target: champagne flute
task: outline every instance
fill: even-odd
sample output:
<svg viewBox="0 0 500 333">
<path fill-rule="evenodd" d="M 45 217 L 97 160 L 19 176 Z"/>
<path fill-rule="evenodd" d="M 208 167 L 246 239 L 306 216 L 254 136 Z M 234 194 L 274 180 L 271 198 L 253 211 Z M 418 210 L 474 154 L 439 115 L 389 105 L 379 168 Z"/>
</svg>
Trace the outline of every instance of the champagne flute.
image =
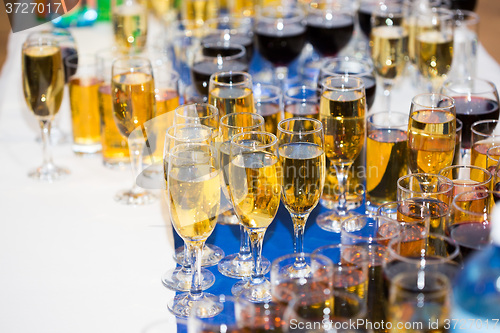
<svg viewBox="0 0 500 333">
<path fill-rule="evenodd" d="M 199 26 L 203 25 L 205 21 L 209 19 L 216 18 L 219 14 L 220 9 L 218 0 L 184 0 L 181 4 L 181 19 L 186 20 L 193 20 Z"/>
<path fill-rule="evenodd" d="M 299 57 L 306 43 L 306 28 L 304 22 L 304 14 L 300 9 L 288 7 L 278 7 L 266 6 L 257 13 L 255 20 L 254 30 L 256 45 L 260 53 L 264 58 L 272 63 L 274 67 L 274 83 L 284 91 L 287 85 L 288 71 L 287 66 Z"/>
<path fill-rule="evenodd" d="M 258 83 L 253 86 L 254 104 L 255 112 L 263 116 L 265 123 L 265 131 L 277 135 L 278 123 L 284 119 L 283 104 L 283 94 L 280 88 L 272 85 Z"/>
<path fill-rule="evenodd" d="M 408 128 L 409 168 L 412 173 L 429 173 L 436 174 L 445 167 L 452 165 L 454 155 L 456 140 L 456 128 L 455 103 L 453 99 L 445 95 L 434 93 L 425 93 L 413 97 L 411 104 Z"/>
<path fill-rule="evenodd" d="M 373 13 L 372 20 L 372 26 L 370 38 L 371 57 L 377 74 L 382 82 L 385 99 L 385 110 L 391 110 L 391 91 L 394 84 L 404 71 L 406 66 L 406 61 L 408 57 L 408 32 L 405 26 L 402 25 L 403 9 L 402 5 L 395 2 L 387 2 L 379 5 Z"/>
<path fill-rule="evenodd" d="M 297 257 L 292 270 L 300 271 L 308 268 L 303 257 L 304 248 L 303 246 L 305 226 L 310 213 L 318 205 L 323 189 L 325 178 L 324 132 L 321 120 L 306 118 L 290 118 L 280 122 L 278 126 L 278 153 L 282 168 L 281 178 L 282 192 L 282 200 L 292 219 L 294 230 L 294 252 Z"/>
<path fill-rule="evenodd" d="M 37 118 L 41 127 L 43 151 L 43 161 L 42 165 L 28 174 L 30 178 L 51 182 L 59 179 L 69 174 L 69 170 L 55 166 L 53 163 L 50 149 L 51 143 L 50 138 L 51 124 L 59 110 L 63 96 L 64 84 L 64 73 L 61 52 L 57 42 L 51 38 L 41 37 L 38 39 L 32 40 L 28 39 L 23 45 L 22 50 L 22 67 L 23 89 L 26 102 L 33 113 Z"/>
<path fill-rule="evenodd" d="M 250 240 L 247 232 L 244 226 L 239 221 L 235 213 L 231 200 L 229 178 L 230 150 L 231 138 L 236 134 L 253 131 L 262 131 L 264 127 L 264 121 L 263 117 L 255 113 L 243 112 L 227 114 L 221 118 L 220 125 L 222 136 L 222 144 L 219 146 L 220 160 L 223 177 L 223 193 L 225 198 L 230 202 L 221 213 L 219 219 L 219 223 L 232 224 L 239 224 L 240 228 L 240 249 L 238 253 L 232 254 L 225 257 L 218 263 L 218 269 L 223 275 L 235 278 L 245 278 L 250 277 L 253 264 L 250 247 Z M 265 274 L 269 270 L 270 262 L 266 258 L 262 258 L 262 268 Z"/>
<path fill-rule="evenodd" d="M 252 79 L 251 75 L 245 72 L 233 71 L 227 72 L 218 72 L 211 75 L 209 85 L 209 92 L 208 103 L 215 106 L 219 110 L 220 118 L 227 114 L 238 112 L 254 112 L 252 85 Z"/>
<path fill-rule="evenodd" d="M 155 114 L 155 103 L 153 74 L 151 64 L 148 59 L 139 57 L 124 57 L 114 60 L 112 67 L 112 81 L 111 92 L 113 103 L 113 116 L 121 135 L 129 139 L 129 147 L 132 153 L 131 160 L 132 169 L 134 176 L 134 182 L 131 189 L 119 192 L 115 197 L 118 202 L 129 205 L 141 205 L 153 202 L 156 198 L 154 194 L 137 186 L 135 178 L 142 170 L 142 157 L 145 138 L 148 145 L 144 123 L 153 118 Z"/>
<path fill-rule="evenodd" d="M 246 228 L 250 238 L 254 265 L 250 280 L 236 283 L 231 290 L 234 295 L 239 295 L 245 289 L 251 290 L 250 295 L 252 301 L 262 301 L 270 299 L 270 284 L 263 272 L 261 262 L 261 255 L 264 236 L 266 229 L 273 221 L 279 208 L 281 192 L 281 187 L 279 174 L 280 164 L 277 153 L 277 148 L 278 141 L 275 135 L 270 133 L 253 131 L 238 134 L 232 138 L 230 149 L 229 180 L 229 188 L 232 202 L 236 213 L 240 221 Z"/>
<path fill-rule="evenodd" d="M 300 85 L 289 88 L 284 94 L 284 115 L 285 119 L 296 117 L 299 117 L 315 119 L 319 119 L 319 106 L 321 91 L 313 86 Z"/>
<path fill-rule="evenodd" d="M 197 311 L 203 311 L 208 318 L 214 316 L 222 310 L 214 302 L 204 303 L 202 308 L 202 302 L 215 299 L 214 295 L 203 293 L 201 286 L 201 259 L 203 245 L 216 226 L 220 202 L 220 192 L 221 188 L 220 173 L 218 166 L 216 149 L 211 145 L 192 143 L 177 145 L 169 152 L 168 163 L 166 196 L 172 223 L 176 231 L 188 247 L 189 255 L 194 272 L 192 276 L 191 288 L 189 292 L 176 295 L 169 303 L 168 308 L 175 315 L 181 317 L 188 317 L 192 311 L 193 307 L 197 305 Z"/>
<path fill-rule="evenodd" d="M 466 78 L 451 80 L 449 79 L 445 81 L 441 89 L 441 93 L 451 97 L 455 100 L 456 110 L 456 118 L 463 122 L 462 137 L 462 147 L 461 151 L 463 159 L 468 152 L 470 155 L 471 143 L 471 125 L 477 121 L 491 119 L 498 120 L 500 115 L 499 108 L 499 97 L 497 89 L 494 83 L 483 79 L 470 77 Z"/>
<path fill-rule="evenodd" d="M 418 14 L 417 20 L 416 47 L 417 67 L 427 87 L 427 92 L 436 92 L 438 91 L 451 68 L 453 57 L 453 48 L 454 38 L 453 33 L 454 25 L 453 12 L 447 9 L 434 7 L 427 11 Z"/>
<path fill-rule="evenodd" d="M 146 46 L 148 31 L 148 16 L 147 7 L 139 0 L 113 0 L 112 7 L 112 22 L 115 44 L 124 52 L 130 53 L 132 54 L 141 52 Z"/>
<path fill-rule="evenodd" d="M 336 170 L 339 188 L 339 204 L 336 211 L 324 213 L 318 216 L 317 223 L 320 228 L 328 231 L 339 232 L 342 220 L 353 214 L 348 211 L 346 203 L 346 183 L 351 165 L 360 153 L 365 143 L 366 135 L 366 105 L 364 84 L 361 78 L 343 75 L 330 77 L 323 81 L 323 90 L 320 105 L 320 118 L 323 124 L 325 135 L 325 152 L 327 157 Z"/>
</svg>

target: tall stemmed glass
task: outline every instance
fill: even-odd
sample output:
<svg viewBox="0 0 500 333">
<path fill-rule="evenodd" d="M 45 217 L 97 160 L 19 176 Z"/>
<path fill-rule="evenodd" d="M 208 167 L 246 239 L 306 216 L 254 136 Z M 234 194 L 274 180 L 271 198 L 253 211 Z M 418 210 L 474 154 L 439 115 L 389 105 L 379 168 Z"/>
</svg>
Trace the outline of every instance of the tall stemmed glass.
<svg viewBox="0 0 500 333">
<path fill-rule="evenodd" d="M 137 186 L 135 178 L 142 170 L 142 158 L 144 143 L 147 138 L 144 123 L 153 118 L 155 114 L 155 108 L 154 83 L 151 63 L 148 59 L 139 57 L 125 57 L 114 60 L 112 67 L 112 85 L 111 90 L 113 105 L 113 116 L 119 130 L 124 137 L 128 138 L 130 150 L 132 154 L 131 159 L 132 170 L 134 174 L 134 181 L 132 189 L 119 192 L 115 197 L 118 202 L 129 205 L 141 205 L 151 203 L 156 199 L 155 195 Z M 139 131 L 134 131 L 137 127 Z"/>
<path fill-rule="evenodd" d="M 274 67 L 274 83 L 279 86 L 284 92 L 286 87 L 288 75 L 288 70 L 287 66 L 299 57 L 306 42 L 306 29 L 304 21 L 304 14 L 300 9 L 287 7 L 269 7 L 263 7 L 257 15 L 256 14 L 254 29 L 256 45 L 260 53 L 264 58 L 272 63 Z"/>
<path fill-rule="evenodd" d="M 433 8 L 418 15 L 417 20 L 416 47 L 417 66 L 426 86 L 428 92 L 436 92 L 438 91 L 451 68 L 453 58 L 454 26 L 453 12 L 444 8 Z"/>
<path fill-rule="evenodd" d="M 170 151 L 168 159 L 167 186 L 166 196 L 172 223 L 176 231 L 183 239 L 188 248 L 192 265 L 194 269 L 190 291 L 176 295 L 168 305 L 169 310 L 178 317 L 188 317 L 195 305 L 199 307 L 202 301 L 215 299 L 214 295 L 203 293 L 201 286 L 201 259 L 203 245 L 214 229 L 216 225 L 219 211 L 221 182 L 216 149 L 212 145 L 188 143 L 176 146 Z M 221 309 L 211 302 L 206 304 L 203 311 L 207 317 L 215 316 Z"/>
<path fill-rule="evenodd" d="M 251 291 L 244 295 L 249 295 L 252 301 L 260 301 L 271 300 L 270 281 L 264 275 L 261 263 L 262 248 L 265 231 L 275 217 L 280 204 L 281 188 L 279 173 L 280 165 L 277 152 L 278 141 L 275 135 L 267 132 L 246 132 L 234 136 L 231 141 L 230 152 L 229 177 L 229 189 L 235 211 L 240 221 L 245 227 L 250 237 L 254 267 L 249 281 L 244 280 L 235 284 L 232 289 L 233 295 L 239 295 L 246 289 Z"/>
<path fill-rule="evenodd" d="M 462 143 L 461 154 L 463 159 L 468 152 L 470 155 L 471 143 L 471 125 L 477 121 L 490 119 L 499 120 L 499 97 L 497 89 L 493 82 L 478 78 L 467 77 L 462 79 L 446 80 L 441 89 L 441 93 L 451 97 L 455 100 L 456 108 L 456 116 L 463 124 L 461 145 Z"/>
<path fill-rule="evenodd" d="M 412 173 L 427 173 L 436 174 L 443 168 L 451 165 L 453 161 L 456 139 L 456 128 L 455 103 L 453 99 L 445 95 L 430 93 L 416 95 L 412 100 L 411 104 L 408 128 L 409 168 Z"/>
<path fill-rule="evenodd" d="M 242 112 L 227 114 L 220 119 L 220 128 L 222 135 L 222 142 L 219 147 L 221 170 L 223 177 L 223 192 L 229 203 L 221 213 L 219 219 L 219 223 L 232 224 L 240 224 L 240 249 L 238 253 L 232 254 L 225 257 L 218 263 L 218 269 L 223 275 L 235 278 L 245 278 L 250 277 L 253 264 L 251 253 L 249 236 L 243 224 L 241 224 L 236 215 L 231 202 L 229 178 L 230 150 L 231 138 L 237 134 L 252 131 L 262 131 L 264 128 L 265 120 L 261 115 L 254 113 Z M 266 273 L 269 269 L 271 263 L 266 259 L 262 257 L 262 268 Z"/>
<path fill-rule="evenodd" d="M 303 245 L 305 226 L 309 215 L 319 202 L 323 189 L 325 178 L 325 162 L 323 125 L 319 120 L 308 118 L 290 118 L 280 122 L 278 126 L 278 152 L 282 168 L 282 200 L 291 216 L 294 228 L 294 252 L 297 256 L 292 270 L 299 272 L 307 267 L 303 257 Z"/>
<path fill-rule="evenodd" d="M 405 69 L 408 56 L 408 32 L 405 26 L 402 25 L 403 9 L 402 5 L 395 2 L 387 2 L 379 5 L 373 13 L 372 20 L 372 26 L 370 38 L 371 57 L 373 61 L 376 72 L 382 83 L 385 99 L 385 110 L 391 110 L 391 100 L 390 96 L 393 85 L 402 74 Z"/>
<path fill-rule="evenodd" d="M 54 39 L 40 37 L 39 39 L 33 40 L 28 40 L 23 44 L 22 53 L 22 68 L 23 88 L 25 99 L 30 109 L 37 118 L 41 127 L 43 150 L 43 161 L 42 165 L 28 174 L 30 178 L 51 182 L 69 174 L 68 170 L 58 167 L 53 164 L 50 148 L 51 143 L 50 138 L 51 123 L 58 112 L 62 101 L 64 88 L 64 72 L 61 51 L 57 43 Z"/>
<path fill-rule="evenodd" d="M 211 75 L 209 83 L 209 92 L 208 103 L 215 106 L 218 110 L 221 118 L 227 114 L 238 112 L 254 112 L 254 104 L 252 88 L 252 76 L 246 72 L 234 71 L 230 71 L 228 72 L 218 72 Z"/>
<path fill-rule="evenodd" d="M 323 80 L 323 89 L 320 104 L 320 120 L 322 121 L 325 134 L 325 152 L 327 157 L 336 170 L 339 188 L 339 204 L 337 210 L 321 214 L 317 220 L 317 224 L 324 230 L 336 232 L 340 232 L 341 221 L 351 215 L 346 204 L 346 184 L 350 167 L 363 148 L 366 137 L 366 101 L 363 80 L 357 77 L 343 75 L 330 77 Z"/>
</svg>

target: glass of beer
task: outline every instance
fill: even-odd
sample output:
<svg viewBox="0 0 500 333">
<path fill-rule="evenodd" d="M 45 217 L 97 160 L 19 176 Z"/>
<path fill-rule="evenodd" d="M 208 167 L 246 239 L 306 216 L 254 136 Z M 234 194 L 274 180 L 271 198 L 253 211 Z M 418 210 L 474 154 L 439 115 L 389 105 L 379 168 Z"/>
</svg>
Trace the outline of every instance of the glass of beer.
<svg viewBox="0 0 500 333">
<path fill-rule="evenodd" d="M 455 102 L 452 98 L 445 95 L 433 93 L 427 93 L 414 96 L 411 103 L 408 130 L 409 168 L 412 173 L 432 173 L 436 174 L 443 168 L 452 165 L 455 150 L 456 138 L 456 129 Z"/>
<path fill-rule="evenodd" d="M 418 331 L 426 331 L 445 332 L 446 321 L 450 319 L 450 298 L 452 293 L 449 280 L 446 276 L 438 272 L 407 272 L 398 274 L 391 282 L 391 287 L 389 291 L 388 314 L 388 323 L 391 323 L 393 328 L 390 332 L 395 332 L 408 333 Z M 396 327 L 400 327 L 402 323 L 404 328 L 396 330 Z"/>
<path fill-rule="evenodd" d="M 374 114 L 368 117 L 367 122 L 367 148 L 366 177 L 367 181 L 366 204 L 368 211 L 374 211 L 382 204 L 387 202 L 396 201 L 397 193 L 397 180 L 401 177 L 407 174 L 408 168 L 407 134 L 408 122 L 408 114 L 389 111 Z"/>
<path fill-rule="evenodd" d="M 455 196 L 451 208 L 451 219 L 446 231 L 447 235 L 455 241 L 459 245 L 462 255 L 466 257 L 490 244 L 490 232 L 491 226 L 490 211 L 499 197 L 498 191 L 490 191 L 487 189 L 478 189 L 460 193 Z"/>
<path fill-rule="evenodd" d="M 404 200 L 411 199 L 426 206 L 431 214 L 431 218 L 429 231 L 440 234 L 444 234 L 446 226 L 449 220 L 450 207 L 453 196 L 453 181 L 443 176 L 432 174 L 411 174 L 400 178 L 397 182 L 397 192 L 398 200 Z"/>
<path fill-rule="evenodd" d="M 63 98 L 64 84 L 64 72 L 61 51 L 57 42 L 52 38 L 41 38 L 37 39 L 29 39 L 23 44 L 22 51 L 22 72 L 23 90 L 26 103 L 39 122 L 42 134 L 43 156 L 43 161 L 42 165 L 28 174 L 29 178 L 52 182 L 68 175 L 69 171 L 53 164 L 50 148 L 51 144 L 50 138 L 51 124 L 59 110 Z"/>
<path fill-rule="evenodd" d="M 77 155 L 94 154 L 100 152 L 102 148 L 101 139 L 101 123 L 99 111 L 98 92 L 101 82 L 97 75 L 96 59 L 95 55 L 85 54 L 73 55 L 66 58 L 66 65 L 72 74 L 69 78 L 69 89 L 71 112 L 73 139 L 72 149 Z"/>
<path fill-rule="evenodd" d="M 148 31 L 148 16 L 147 7 L 144 2 L 137 0 L 113 0 L 112 7 L 112 23 L 115 42 L 115 45 L 123 52 L 132 54 L 141 52 L 146 46 Z"/>
<path fill-rule="evenodd" d="M 169 212 L 174 229 L 184 241 L 188 248 L 193 270 L 191 287 L 189 292 L 178 294 L 169 302 L 168 307 L 173 314 L 179 317 L 188 317 L 195 309 L 207 317 L 214 317 L 223 309 L 215 304 L 216 296 L 202 292 L 201 284 L 201 265 L 203 245 L 216 226 L 219 210 L 221 191 L 220 170 L 218 166 L 217 150 L 211 145 L 190 143 L 176 146 L 169 152 L 167 178 L 166 177 L 167 187 L 166 193 Z"/>
<path fill-rule="evenodd" d="M 389 242 L 399 237 L 401 233 L 402 229 L 399 223 L 391 218 L 380 216 L 357 215 L 343 221 L 341 231 L 341 243 L 347 245 L 353 245 L 360 246 L 366 249 L 368 256 L 368 293 L 366 297 L 367 301 L 367 309 L 366 318 L 372 322 L 379 322 L 386 321 L 387 312 L 387 297 L 384 286 L 383 264 L 386 257 Z M 383 330 L 375 330 L 375 332 L 383 332 Z"/>
<path fill-rule="evenodd" d="M 500 145 L 500 126 L 497 126 L 500 120 L 481 120 L 472 124 L 471 129 L 472 134 L 471 143 L 472 146 L 471 151 L 471 165 L 487 169 L 492 165 L 487 163 L 487 153 L 489 148 Z"/>
<path fill-rule="evenodd" d="M 265 131 L 277 135 L 278 123 L 284 119 L 283 104 L 283 95 L 281 89 L 276 86 L 258 83 L 253 85 L 254 106 L 255 112 L 261 115 L 265 121 Z"/>
<path fill-rule="evenodd" d="M 154 194 L 137 186 L 136 178 L 143 169 L 143 162 L 142 158 L 145 145 L 147 142 L 147 136 L 144 124 L 154 117 L 155 111 L 154 85 L 152 68 L 149 59 L 138 57 L 127 57 L 119 58 L 114 61 L 112 67 L 112 74 L 111 93 L 113 104 L 113 117 L 122 136 L 128 139 L 130 149 L 132 153 L 131 158 L 131 162 L 134 179 L 132 189 L 119 192 L 115 197 L 118 202 L 129 205 L 141 205 L 153 202 L 157 198 Z M 151 148 L 146 145 L 147 149 Z"/>
<path fill-rule="evenodd" d="M 246 72 L 230 71 L 228 72 L 218 72 L 210 75 L 208 103 L 216 107 L 219 110 L 220 118 L 227 114 L 241 112 L 254 112 L 254 102 L 252 88 L 252 76 Z"/>
<path fill-rule="evenodd" d="M 111 96 L 112 62 L 121 56 L 117 48 L 108 48 L 96 52 L 97 70 L 98 77 L 101 83 L 98 89 L 98 100 L 101 125 L 101 140 L 103 160 L 103 165 L 111 169 L 118 168 L 122 168 L 130 163 L 130 158 L 128 142 L 126 138 L 122 136 L 113 117 L 113 104 Z"/>
</svg>

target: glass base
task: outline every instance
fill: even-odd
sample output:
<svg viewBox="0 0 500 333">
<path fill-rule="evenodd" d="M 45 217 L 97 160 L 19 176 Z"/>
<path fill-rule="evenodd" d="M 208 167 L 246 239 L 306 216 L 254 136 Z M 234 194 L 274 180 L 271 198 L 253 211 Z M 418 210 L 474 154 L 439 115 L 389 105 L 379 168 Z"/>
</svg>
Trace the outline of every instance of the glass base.
<svg viewBox="0 0 500 333">
<path fill-rule="evenodd" d="M 202 267 L 208 267 L 217 265 L 222 259 L 225 255 L 224 251 L 219 247 L 215 245 L 211 244 L 205 244 L 202 251 Z M 177 264 L 182 265 L 184 262 L 184 246 L 181 246 L 175 249 L 174 259 Z"/>
<path fill-rule="evenodd" d="M 95 144 L 85 144 L 87 145 L 79 144 L 73 144 L 72 147 L 73 152 L 77 155 L 82 156 L 95 156 L 102 151 L 102 147 L 101 143 L 97 143 Z"/>
<path fill-rule="evenodd" d="M 172 270 L 167 271 L 162 277 L 161 280 L 163 285 L 167 288 L 175 291 L 186 292 L 191 289 L 192 279 L 192 270 L 186 271 L 179 266 Z M 209 288 L 213 285 L 215 281 L 215 277 L 213 273 L 206 269 L 202 268 L 201 273 L 201 289 L 205 290 Z"/>
<path fill-rule="evenodd" d="M 324 230 L 331 232 L 340 233 L 341 231 L 341 225 L 343 221 L 353 216 L 359 215 L 358 213 L 351 211 L 347 211 L 345 215 L 340 215 L 335 211 L 331 211 L 320 214 L 317 218 L 316 222 L 319 227 Z"/>
<path fill-rule="evenodd" d="M 211 294 L 207 293 L 203 293 L 200 297 L 195 299 L 188 293 L 184 293 L 177 295 L 169 302 L 168 307 L 169 311 L 178 317 L 182 317 L 186 318 L 190 316 L 190 314 L 196 304 L 197 306 L 197 312 L 203 313 L 203 317 L 209 318 L 217 315 L 222 311 L 222 307 L 221 307 L 217 297 Z M 202 301 L 204 305 L 204 308 L 200 308 L 200 304 Z"/>
<path fill-rule="evenodd" d="M 60 167 L 50 164 L 51 165 L 43 166 L 39 167 L 29 172 L 28 176 L 33 179 L 50 182 L 56 181 L 66 177 L 70 174 L 70 171 L 64 168 Z"/>
<path fill-rule="evenodd" d="M 124 190 L 119 192 L 115 196 L 115 201 L 116 201 L 122 204 L 129 205 L 144 205 L 153 203 L 157 200 L 157 196 L 150 192 L 146 191 L 138 191 L 138 192 L 131 190 Z"/>
<path fill-rule="evenodd" d="M 257 284 L 250 280 L 244 280 L 240 281 L 233 285 L 231 289 L 232 294 L 236 297 L 241 296 L 248 300 L 252 302 L 266 302 L 271 301 L 271 285 L 269 281 L 265 278 L 261 280 Z"/>
<path fill-rule="evenodd" d="M 250 277 L 254 266 L 253 261 L 251 254 L 246 255 L 248 256 L 243 257 L 238 253 L 234 253 L 236 254 L 229 255 L 225 257 L 219 262 L 218 267 L 219 272 L 224 275 L 228 277 L 242 279 Z M 263 257 L 262 256 L 261 266 L 263 271 L 262 274 L 266 274 L 269 272 L 271 264 L 269 260 Z"/>
<path fill-rule="evenodd" d="M 311 267 L 305 262 L 301 264 L 296 265 L 295 263 L 284 267 L 280 269 L 279 275 L 288 277 L 289 279 L 293 279 L 304 278 L 309 276 L 311 272 Z"/>
<path fill-rule="evenodd" d="M 103 165 L 107 168 L 114 170 L 125 170 L 130 168 L 130 158 L 126 157 L 128 158 L 103 158 Z"/>
</svg>

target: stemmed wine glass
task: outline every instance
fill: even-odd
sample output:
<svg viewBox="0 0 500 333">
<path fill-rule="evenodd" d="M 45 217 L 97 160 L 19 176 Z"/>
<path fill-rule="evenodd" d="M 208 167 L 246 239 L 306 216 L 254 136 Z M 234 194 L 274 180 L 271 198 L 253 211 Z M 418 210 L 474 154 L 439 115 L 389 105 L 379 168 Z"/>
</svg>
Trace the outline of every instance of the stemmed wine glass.
<svg viewBox="0 0 500 333">
<path fill-rule="evenodd" d="M 452 97 L 455 101 L 456 111 L 456 118 L 463 122 L 462 132 L 461 150 L 462 159 L 470 152 L 471 146 L 471 125 L 477 121 L 482 120 L 491 119 L 495 120 L 499 119 L 499 97 L 497 89 L 494 83 L 490 81 L 478 78 L 469 77 L 455 80 L 446 80 L 441 89 L 442 94 Z"/>
<path fill-rule="evenodd" d="M 335 56 L 348 44 L 352 37 L 354 30 L 354 9 L 350 1 L 342 0 L 335 1 L 327 0 L 318 0 L 311 3 L 308 9 L 306 20 L 307 34 L 308 41 L 321 56 Z"/>
<path fill-rule="evenodd" d="M 391 102 L 390 95 L 394 83 L 402 74 L 406 66 L 406 60 L 408 56 L 408 32 L 405 26 L 402 25 L 403 10 L 402 5 L 394 2 L 381 3 L 372 14 L 372 26 L 370 38 L 371 57 L 377 74 L 381 80 L 384 91 L 385 101 L 385 110 L 391 110 Z"/>
<path fill-rule="evenodd" d="M 244 112 L 230 113 L 222 117 L 220 121 L 220 128 L 222 135 L 222 142 L 219 147 L 221 170 L 223 177 L 223 193 L 225 198 L 229 201 L 227 206 L 221 206 L 221 210 L 225 208 L 221 213 L 219 219 L 219 223 L 232 224 L 240 224 L 240 248 L 238 253 L 232 254 L 225 257 L 218 263 L 218 269 L 223 275 L 235 278 L 246 278 L 250 276 L 253 263 L 251 253 L 249 236 L 243 224 L 240 223 L 236 215 L 231 202 L 229 178 L 230 150 L 231 138 L 237 134 L 252 131 L 262 131 L 264 128 L 264 120 L 262 116 L 256 113 Z M 262 268 L 265 274 L 269 269 L 270 263 L 266 258 L 261 259 Z"/>
<path fill-rule="evenodd" d="M 363 148 L 366 137 L 366 105 L 365 90 L 362 78 L 340 75 L 324 79 L 322 95 L 320 102 L 320 120 L 322 121 L 325 134 L 325 152 L 327 157 L 336 170 L 339 188 L 339 204 L 336 211 L 324 213 L 318 216 L 317 223 L 323 230 L 339 232 L 342 220 L 349 217 L 352 213 L 348 211 L 346 203 L 346 184 L 349 173 L 349 169 Z"/>
<path fill-rule="evenodd" d="M 51 182 L 69 174 L 69 170 L 58 167 L 53 164 L 50 148 L 51 143 L 50 138 L 51 124 L 59 110 L 62 101 L 64 88 L 64 74 L 61 50 L 57 42 L 51 38 L 41 37 L 38 39 L 29 39 L 23 44 L 22 51 L 22 68 L 23 88 L 25 99 L 30 109 L 39 121 L 42 133 L 43 155 L 43 161 L 42 165 L 28 174 L 30 178 Z"/>
<path fill-rule="evenodd" d="M 287 66 L 299 57 L 306 43 L 306 29 L 304 21 L 304 14 L 300 9 L 287 7 L 272 7 L 268 6 L 261 9 L 259 13 L 256 15 L 254 29 L 256 45 L 260 53 L 264 58 L 272 63 L 274 67 L 274 81 L 284 92 L 287 83 L 288 71 Z"/>
<path fill-rule="evenodd" d="M 292 270 L 299 271 L 305 269 L 307 265 L 303 258 L 303 245 L 305 226 L 309 215 L 319 202 L 323 189 L 325 177 L 324 133 L 321 121 L 309 118 L 290 118 L 280 122 L 278 126 L 278 153 L 282 168 L 282 200 L 291 216 L 294 228 L 294 252 L 297 256 Z"/>
<path fill-rule="evenodd" d="M 271 299 L 270 288 L 270 283 L 263 273 L 261 262 L 262 248 L 265 231 L 275 218 L 280 203 L 281 187 L 279 174 L 280 164 L 277 151 L 278 141 L 275 135 L 270 133 L 253 131 L 238 134 L 232 138 L 230 149 L 229 180 L 229 191 L 235 211 L 240 221 L 245 227 L 249 234 L 254 265 L 250 280 L 244 280 L 237 283 L 232 287 L 232 294 L 239 295 L 246 289 L 251 291 L 246 294 L 254 301 L 262 301 Z"/>
<path fill-rule="evenodd" d="M 229 71 L 227 72 L 218 72 L 211 75 L 209 83 L 209 90 L 208 103 L 215 106 L 218 110 L 221 118 L 227 114 L 239 112 L 254 112 L 254 103 L 252 87 L 252 78 L 250 74 L 246 72 L 234 71 Z"/>
<path fill-rule="evenodd" d="M 214 295 L 203 293 L 201 286 L 201 259 L 203 245 L 214 229 L 216 225 L 219 211 L 221 183 L 216 149 L 212 145 L 189 143 L 176 146 L 170 151 L 168 156 L 167 187 L 166 196 L 172 223 L 176 231 L 188 247 L 189 255 L 194 272 L 192 278 L 191 288 L 189 292 L 176 295 L 168 306 L 169 310 L 178 317 L 188 317 L 195 305 L 197 310 L 204 312 L 207 317 L 215 316 L 221 309 L 212 302 L 206 303 L 203 311 L 199 307 L 203 301 L 215 299 Z"/>
<path fill-rule="evenodd" d="M 455 103 L 453 99 L 448 96 L 434 93 L 424 93 L 416 96 L 412 99 L 409 118 L 408 128 L 409 168 L 412 173 L 429 173 L 436 174 L 443 168 L 451 165 L 453 160 L 456 141 L 456 128 Z"/>
<path fill-rule="evenodd" d="M 147 138 L 146 130 L 144 124 L 149 120 L 153 118 L 155 111 L 155 95 L 153 75 L 151 63 L 148 59 L 140 57 L 124 57 L 114 60 L 112 67 L 112 81 L 111 92 L 113 103 L 113 117 L 121 134 L 128 139 L 131 156 L 131 163 L 134 176 L 134 182 L 131 189 L 119 192 L 115 197 L 118 202 L 129 205 L 141 205 L 153 202 L 157 198 L 154 194 L 137 186 L 135 178 L 142 170 L 142 159 L 144 143 Z"/>
</svg>

